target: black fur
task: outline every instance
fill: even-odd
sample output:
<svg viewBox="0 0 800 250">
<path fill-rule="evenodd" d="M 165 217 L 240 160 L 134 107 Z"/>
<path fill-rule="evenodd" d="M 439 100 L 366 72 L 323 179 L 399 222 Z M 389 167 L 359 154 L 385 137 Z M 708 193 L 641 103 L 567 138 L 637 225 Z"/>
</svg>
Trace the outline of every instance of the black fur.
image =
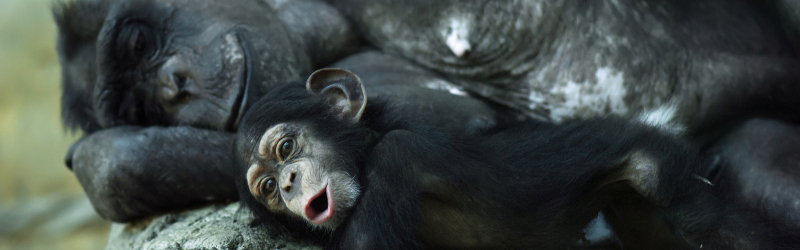
<svg viewBox="0 0 800 250">
<path fill-rule="evenodd" d="M 240 126 L 240 133 L 250 135 L 246 140 L 260 137 L 263 132 L 272 125 L 283 122 L 299 121 L 310 122 L 317 132 L 331 144 L 338 155 L 354 157 L 342 157 L 341 160 L 348 162 L 345 166 L 353 166 L 347 172 L 358 172 L 357 166 L 363 165 L 365 150 L 364 140 L 369 133 L 358 126 L 341 122 L 332 115 L 325 115 L 328 108 L 322 100 L 309 95 L 299 82 L 295 82 L 279 87 L 280 91 L 273 91 L 259 102 L 260 107 L 271 107 L 265 109 L 256 116 L 251 113 L 246 114 L 243 119 L 251 122 L 253 126 Z M 256 216 L 265 219 L 277 219 L 288 223 L 288 227 L 292 229 L 300 229 L 308 227 L 305 223 L 296 221 L 287 216 L 271 214 L 251 195 L 245 178 L 236 178 L 236 184 L 240 195 L 239 200 L 250 208 Z M 245 156 L 252 155 L 252 147 L 242 147 L 251 143 L 244 142 L 237 138 L 235 152 L 236 166 L 250 165 L 244 163 Z M 246 176 L 247 167 L 237 167 L 235 176 Z M 266 100 L 272 100 L 266 104 Z"/>
<path fill-rule="evenodd" d="M 348 218 L 334 230 L 326 249 L 394 249 L 449 248 L 448 239 L 430 239 L 419 233 L 449 229 L 448 225 L 424 226 L 421 207 L 428 198 L 444 203 L 463 214 L 490 219 L 492 225 L 477 223 L 470 225 L 486 232 L 491 239 L 458 246 L 462 248 L 509 249 L 565 249 L 580 238 L 581 229 L 602 209 L 617 202 L 617 195 L 632 189 L 656 208 L 685 249 L 703 246 L 726 248 L 744 242 L 761 246 L 772 244 L 770 232 L 740 218 L 736 211 L 729 212 L 700 178 L 703 166 L 695 150 L 679 140 L 662 134 L 654 128 L 612 117 L 569 121 L 559 125 L 529 121 L 499 125 L 475 135 L 426 125 L 426 121 L 393 112 L 393 99 L 371 98 L 360 121 L 354 125 L 338 120 L 322 99 L 309 93 L 299 84 L 290 84 L 274 91 L 253 106 L 243 120 L 237 135 L 238 183 L 241 199 L 260 217 L 274 216 L 252 197 L 243 176 L 248 166 L 242 160 L 252 154 L 253 145 L 271 125 L 286 122 L 299 122 L 310 125 L 314 131 L 323 131 L 319 137 L 336 143 L 334 149 L 354 167 L 346 171 L 357 178 L 362 187 L 360 201 L 348 212 Z M 629 156 L 640 151 L 649 161 L 644 174 L 656 176 L 657 182 L 649 184 L 646 176 L 625 173 L 636 167 Z M 431 189 L 422 176 L 435 176 L 446 190 Z M 375 131 L 380 137 L 371 141 L 366 131 Z M 468 241 L 470 236 L 464 235 L 461 240 Z"/>
<path fill-rule="evenodd" d="M 68 2 L 57 2 L 53 8 L 53 13 L 58 29 L 58 49 L 60 63 L 64 69 L 62 73 L 62 109 L 61 116 L 66 127 L 71 130 L 81 129 L 85 132 L 90 133 L 100 129 L 92 107 L 91 92 L 95 79 L 96 69 L 92 66 L 80 63 L 86 61 L 95 62 L 94 45 L 108 11 L 108 1 L 70 1 Z M 81 68 L 74 71 L 65 69 L 71 66 Z M 82 76 L 84 81 L 77 82 Z"/>
</svg>

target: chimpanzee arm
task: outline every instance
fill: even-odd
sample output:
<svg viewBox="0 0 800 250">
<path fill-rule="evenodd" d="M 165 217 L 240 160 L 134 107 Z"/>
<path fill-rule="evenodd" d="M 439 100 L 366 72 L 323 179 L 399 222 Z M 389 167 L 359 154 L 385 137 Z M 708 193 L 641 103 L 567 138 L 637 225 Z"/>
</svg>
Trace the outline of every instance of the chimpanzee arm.
<svg viewBox="0 0 800 250">
<path fill-rule="evenodd" d="M 757 56 L 733 56 L 721 54 L 703 60 L 697 59 L 683 69 L 687 76 L 683 81 L 692 83 L 684 87 L 680 105 L 679 118 L 689 129 L 689 136 L 696 142 L 703 144 L 715 141 L 751 117 L 764 117 L 793 122 L 800 122 L 800 98 L 796 98 L 800 93 L 800 63 L 794 60 Z M 716 68 L 729 68 L 729 71 L 715 71 Z"/>
<path fill-rule="evenodd" d="M 417 240 L 417 226 L 420 216 L 420 205 L 418 176 L 417 172 L 423 163 L 425 154 L 440 156 L 433 152 L 419 152 L 421 148 L 432 150 L 426 140 L 420 136 L 411 132 L 394 130 L 384 135 L 378 144 L 374 147 L 367 160 L 363 183 L 367 183 L 360 200 L 349 217 L 334 233 L 334 237 L 326 249 L 417 249 L 421 248 Z"/>
<path fill-rule="evenodd" d="M 778 121 L 763 119 L 754 119 L 747 122 L 726 136 L 708 152 L 719 158 L 710 170 L 709 180 L 714 183 L 716 189 L 722 191 L 731 199 L 735 200 L 765 216 L 771 221 L 784 228 L 787 235 L 794 234 L 793 238 L 800 240 L 800 231 L 791 229 L 800 227 L 800 127 Z"/>
<path fill-rule="evenodd" d="M 87 136 L 74 144 L 66 156 L 67 165 L 71 167 L 96 210 L 102 217 L 113 221 L 124 222 L 155 214 L 209 202 L 231 200 L 238 198 L 230 168 L 233 134 L 189 127 L 141 127 L 123 126 L 99 131 Z"/>
<path fill-rule="evenodd" d="M 350 26 L 345 16 L 332 6 L 322 1 L 314 0 L 306 0 L 284 1 L 268 0 L 275 10 L 278 17 L 286 26 L 288 30 L 300 36 L 300 37 L 305 44 L 307 53 L 311 60 L 315 69 L 331 63 L 347 55 L 354 53 L 361 47 L 362 43 L 359 38 Z"/>
</svg>

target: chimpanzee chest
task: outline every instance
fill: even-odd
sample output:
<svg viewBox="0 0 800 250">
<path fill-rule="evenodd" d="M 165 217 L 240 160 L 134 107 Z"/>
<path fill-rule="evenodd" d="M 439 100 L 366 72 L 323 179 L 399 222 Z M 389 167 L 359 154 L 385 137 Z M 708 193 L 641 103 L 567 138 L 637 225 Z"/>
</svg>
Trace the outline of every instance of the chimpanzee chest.
<svg viewBox="0 0 800 250">
<path fill-rule="evenodd" d="M 490 249 L 505 241 L 506 236 L 501 222 L 485 214 L 486 207 L 475 201 L 473 197 L 460 191 L 451 183 L 433 175 L 427 175 L 422 178 L 421 205 L 420 209 L 421 215 L 419 223 L 418 236 L 426 248 L 433 249 Z"/>
<path fill-rule="evenodd" d="M 495 246 L 500 242 L 504 242 L 505 237 L 501 232 L 501 227 L 497 222 L 486 216 L 482 216 L 470 206 L 458 203 L 454 204 L 447 201 L 423 195 L 421 209 L 421 216 L 419 224 L 419 238 L 427 248 L 434 249 L 461 249 L 484 248 Z"/>
</svg>

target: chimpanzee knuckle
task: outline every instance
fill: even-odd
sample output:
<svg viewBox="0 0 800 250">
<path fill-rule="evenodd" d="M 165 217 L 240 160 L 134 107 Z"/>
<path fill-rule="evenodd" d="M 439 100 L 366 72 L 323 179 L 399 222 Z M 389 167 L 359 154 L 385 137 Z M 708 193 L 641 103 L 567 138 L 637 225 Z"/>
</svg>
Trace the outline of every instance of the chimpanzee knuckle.
<svg viewBox="0 0 800 250">
<path fill-rule="evenodd" d="M 144 162 L 143 157 L 133 152 L 127 151 L 124 142 L 122 147 L 115 147 L 116 143 L 110 142 L 107 137 L 97 137 L 98 140 L 84 140 L 75 147 L 75 151 L 72 155 L 72 165 L 74 173 L 99 215 L 104 218 L 114 221 L 121 222 L 132 220 L 137 214 L 131 209 L 137 201 L 127 195 L 136 193 L 132 182 L 136 175 L 143 170 L 139 164 Z M 128 192 L 118 192 L 121 190 L 128 190 Z"/>
<path fill-rule="evenodd" d="M 114 221 L 123 222 L 133 219 L 127 212 L 133 201 L 127 200 L 125 195 L 115 191 L 117 189 L 124 188 L 119 186 L 125 184 L 120 182 L 121 176 L 118 176 L 117 168 L 122 167 L 113 161 L 107 161 L 103 159 L 99 159 L 95 161 L 77 161 L 75 167 L 75 174 L 84 190 L 98 214 L 103 218 Z"/>
<path fill-rule="evenodd" d="M 68 150 L 64 157 L 64 163 L 68 169 L 72 170 L 73 168 L 73 161 L 75 154 L 76 149 L 80 146 L 83 139 L 82 139 L 73 143 Z"/>
</svg>

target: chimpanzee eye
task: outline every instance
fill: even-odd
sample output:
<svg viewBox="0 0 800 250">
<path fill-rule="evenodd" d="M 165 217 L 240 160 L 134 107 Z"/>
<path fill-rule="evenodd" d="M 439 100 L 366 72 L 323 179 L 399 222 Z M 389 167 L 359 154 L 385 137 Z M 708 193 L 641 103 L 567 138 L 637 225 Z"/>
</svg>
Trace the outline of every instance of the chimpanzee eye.
<svg viewBox="0 0 800 250">
<path fill-rule="evenodd" d="M 152 56 L 152 54 L 156 49 L 157 42 L 155 32 L 147 25 L 140 23 L 132 23 L 122 28 L 116 39 L 116 50 L 117 54 L 122 56 L 127 60 L 140 60 Z"/>
<path fill-rule="evenodd" d="M 264 183 L 262 187 L 262 194 L 265 195 L 270 194 L 274 192 L 277 186 L 277 183 L 275 179 L 271 177 L 269 177 Z"/>
<path fill-rule="evenodd" d="M 286 139 L 281 141 L 280 141 L 276 152 L 280 161 L 283 161 L 290 157 L 294 150 L 295 144 L 293 139 Z"/>
</svg>

